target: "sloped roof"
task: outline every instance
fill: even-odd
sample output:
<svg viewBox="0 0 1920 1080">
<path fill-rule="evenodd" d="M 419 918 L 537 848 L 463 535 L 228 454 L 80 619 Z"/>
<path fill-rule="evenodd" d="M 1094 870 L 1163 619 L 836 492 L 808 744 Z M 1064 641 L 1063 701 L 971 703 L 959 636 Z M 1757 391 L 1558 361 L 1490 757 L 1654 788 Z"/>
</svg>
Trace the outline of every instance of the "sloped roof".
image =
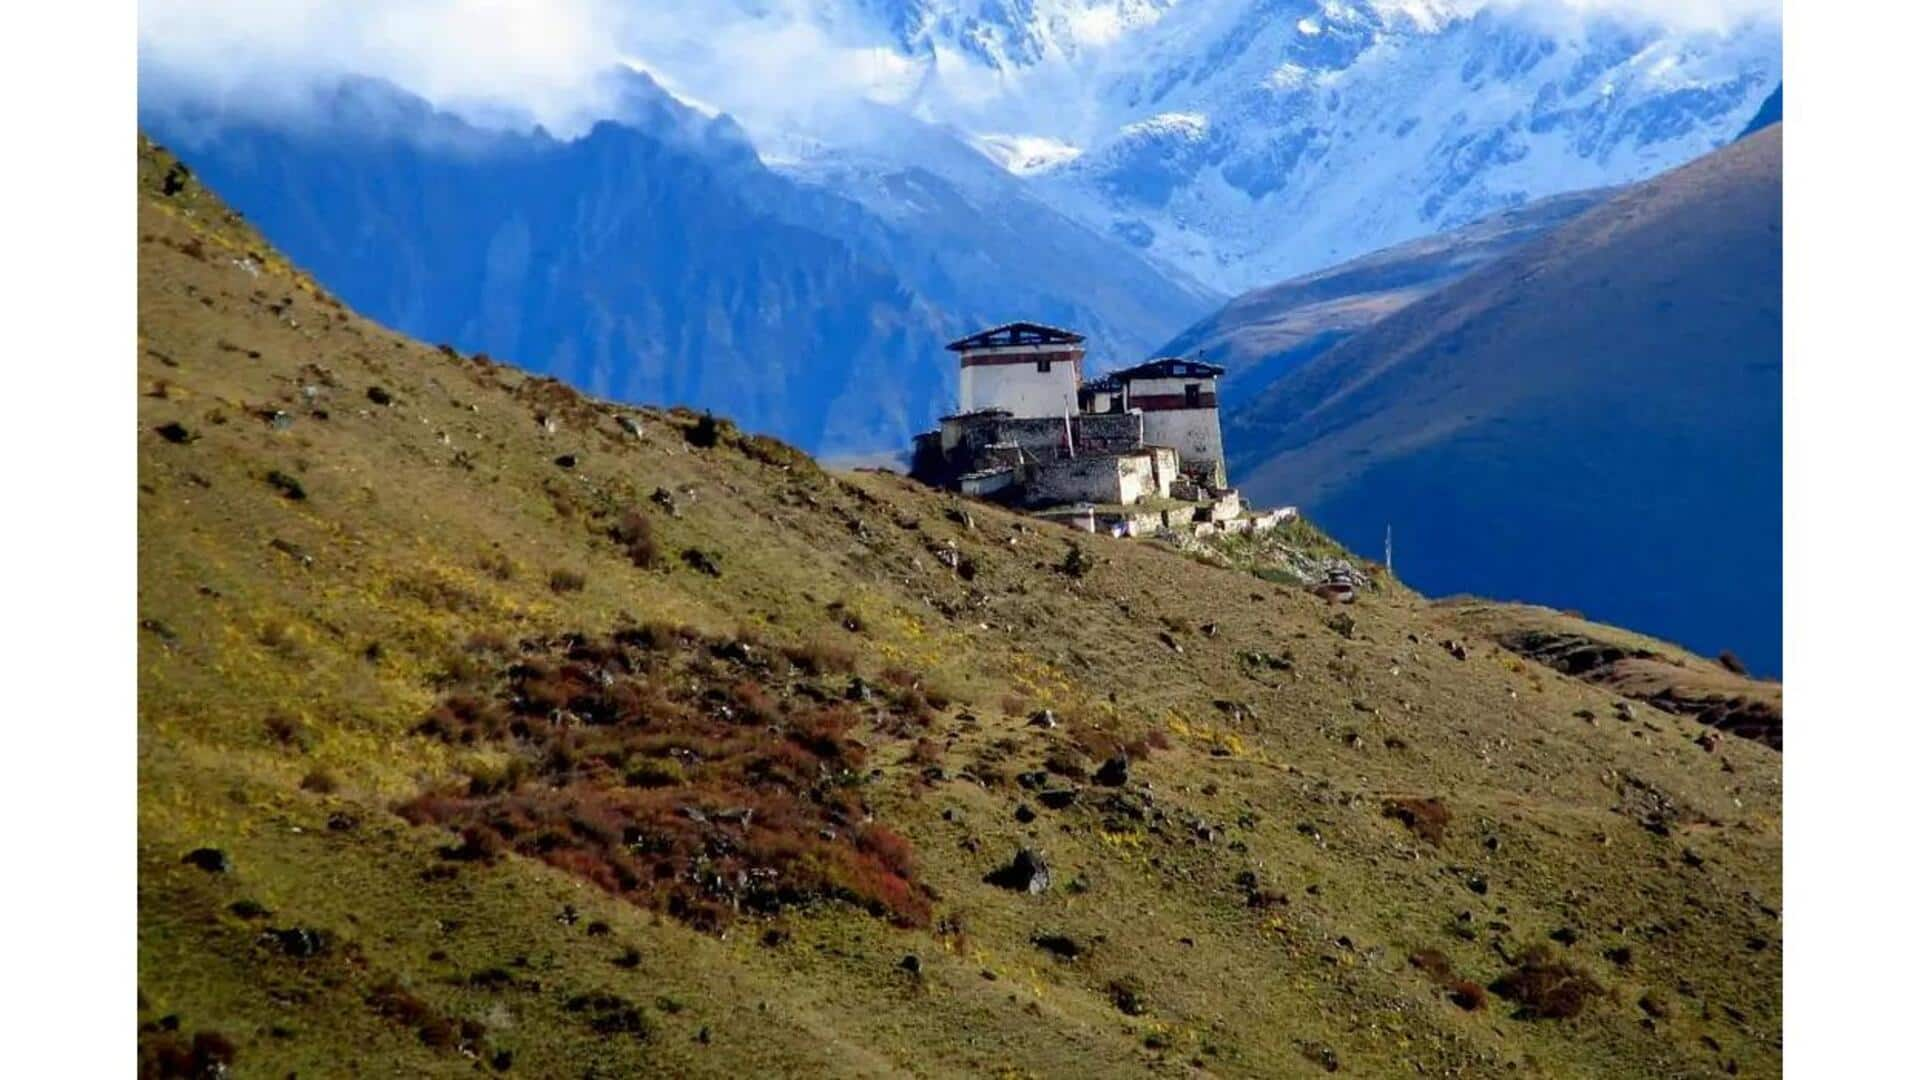
<svg viewBox="0 0 1920 1080">
<path fill-rule="evenodd" d="M 1132 367 L 1113 372 L 1107 377 L 1123 382 L 1138 379 L 1164 379 L 1217 377 L 1225 374 L 1226 369 L 1217 365 L 1175 357 L 1163 357 Z"/>
<path fill-rule="evenodd" d="M 1031 322 L 1010 322 L 951 342 L 945 347 L 951 351 L 958 351 L 1002 347 L 1057 344 L 1064 345 L 1076 345 L 1085 341 L 1084 336 L 1064 329 Z"/>
</svg>

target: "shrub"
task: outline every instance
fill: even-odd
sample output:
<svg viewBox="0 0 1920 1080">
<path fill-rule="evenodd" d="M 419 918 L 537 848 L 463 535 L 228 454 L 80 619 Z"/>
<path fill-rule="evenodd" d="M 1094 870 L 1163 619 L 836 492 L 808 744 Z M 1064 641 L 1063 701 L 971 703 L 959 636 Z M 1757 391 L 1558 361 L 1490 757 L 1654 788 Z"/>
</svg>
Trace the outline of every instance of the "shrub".
<svg viewBox="0 0 1920 1080">
<path fill-rule="evenodd" d="M 339 786 L 337 778 L 329 771 L 322 768 L 315 768 L 307 773 L 301 782 L 301 788 L 306 791 L 321 794 L 331 794 L 337 791 Z"/>
<path fill-rule="evenodd" d="M 1742 676 L 1750 676 L 1749 670 L 1742 660 L 1730 650 L 1722 650 L 1717 659 L 1719 664 L 1726 670 L 1734 674 Z"/>
<path fill-rule="evenodd" d="M 721 427 L 710 411 L 702 415 L 687 431 L 686 438 L 687 442 L 696 448 L 711 449 L 720 442 Z"/>
<path fill-rule="evenodd" d="M 556 593 L 574 593 L 582 591 L 585 587 L 586 581 L 585 575 L 575 571 L 564 569 L 555 569 L 549 576 L 549 587 Z"/>
<path fill-rule="evenodd" d="M 820 639 L 816 639 L 803 645 L 783 650 L 790 663 L 808 675 L 851 674 L 856 668 L 856 657 L 850 649 Z"/>
<path fill-rule="evenodd" d="M 929 738 L 922 737 L 916 740 L 907 757 L 908 762 L 914 765 L 923 767 L 939 764 L 943 753 L 943 746 Z"/>
<path fill-rule="evenodd" d="M 654 535 L 651 519 L 642 511 L 636 508 L 627 511 L 610 531 L 614 540 L 622 546 L 633 565 L 642 569 L 651 569 L 659 564 L 660 549 Z"/>
<path fill-rule="evenodd" d="M 1485 988 L 1474 982 L 1462 979 L 1456 979 L 1449 985 L 1447 996 L 1453 1003 L 1464 1011 L 1475 1012 L 1484 1008 L 1487 1002 L 1487 992 Z"/>
<path fill-rule="evenodd" d="M 1384 816 L 1398 820 L 1417 836 L 1428 843 L 1437 846 L 1442 842 L 1451 817 L 1450 811 L 1438 798 L 1402 798 L 1390 799 L 1384 806 Z"/>
<path fill-rule="evenodd" d="M 1519 1005 L 1520 1019 L 1566 1019 L 1578 1016 L 1591 998 L 1604 993 L 1603 987 L 1584 969 L 1564 960 L 1555 960 L 1545 946 L 1532 946 L 1522 953 L 1516 966 L 1489 985 L 1492 992 Z"/>
<path fill-rule="evenodd" d="M 1068 553 L 1055 569 L 1064 575 L 1076 579 L 1082 578 L 1095 566 L 1095 560 L 1077 543 L 1070 541 Z"/>
<path fill-rule="evenodd" d="M 225 1036 L 213 1031 L 197 1031 L 190 1040 L 183 1040 L 178 1032 L 171 1029 L 149 1025 L 155 1030 L 145 1031 L 140 1051 L 141 1063 L 139 1075 L 163 1080 L 228 1076 L 236 1056 L 235 1045 Z"/>
<path fill-rule="evenodd" d="M 1449 1001 L 1465 1011 L 1471 1012 L 1481 1010 L 1486 1005 L 1486 990 L 1477 983 L 1456 976 L 1445 953 L 1432 947 L 1414 951 L 1409 957 L 1410 964 L 1425 974 L 1436 984 L 1443 988 Z"/>
<path fill-rule="evenodd" d="M 568 635 L 498 656 L 490 685 L 479 678 L 446 694 L 415 731 L 475 751 L 454 757 L 467 785 L 426 791 L 397 809 L 407 821 L 447 825 L 461 834 L 441 855 L 450 860 L 486 860 L 506 851 L 538 859 L 614 894 L 662 910 L 703 930 L 719 930 L 744 912 L 772 914 L 792 905 L 842 899 L 905 926 L 930 921 L 932 891 L 915 879 L 912 844 L 872 818 L 860 795 L 867 747 L 852 736 L 861 716 L 844 702 L 823 702 L 793 666 L 769 662 L 765 646 L 733 639 L 712 642 L 685 628 L 652 622 L 605 638 Z"/>
</svg>

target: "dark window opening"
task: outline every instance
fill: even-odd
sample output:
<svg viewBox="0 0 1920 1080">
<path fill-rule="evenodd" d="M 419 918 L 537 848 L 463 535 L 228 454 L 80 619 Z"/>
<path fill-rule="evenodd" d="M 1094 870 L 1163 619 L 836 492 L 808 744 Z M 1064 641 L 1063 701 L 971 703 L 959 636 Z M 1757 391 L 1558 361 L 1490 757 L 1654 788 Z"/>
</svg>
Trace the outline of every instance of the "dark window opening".
<svg viewBox="0 0 1920 1080">
<path fill-rule="evenodd" d="M 1046 373 L 1050 372 L 1051 364 L 1051 360 L 1044 359 L 1037 362 L 1038 371 L 1041 373 Z"/>
<path fill-rule="evenodd" d="M 1200 394 L 1201 388 L 1199 384 L 1186 384 L 1185 389 L 1185 403 L 1188 408 L 1200 408 L 1201 401 Z"/>
</svg>

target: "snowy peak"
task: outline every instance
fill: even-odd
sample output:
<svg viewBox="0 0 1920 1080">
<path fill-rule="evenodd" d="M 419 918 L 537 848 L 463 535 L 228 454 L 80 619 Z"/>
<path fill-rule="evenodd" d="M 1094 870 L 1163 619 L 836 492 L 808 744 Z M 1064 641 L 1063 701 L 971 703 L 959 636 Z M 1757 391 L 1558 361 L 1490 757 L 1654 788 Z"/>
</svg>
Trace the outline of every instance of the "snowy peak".
<svg viewBox="0 0 1920 1080">
<path fill-rule="evenodd" d="M 728 33 L 757 18 L 810 27 L 808 40 L 831 43 L 812 66 L 840 73 L 802 109 L 760 99 L 718 104 L 740 112 L 757 143 L 887 151 L 866 121 L 849 125 L 817 100 L 859 98 L 959 132 L 961 139 L 1060 211 L 1217 291 L 1236 292 L 1332 264 L 1553 194 L 1641 180 L 1731 142 L 1781 80 L 1778 15 L 1690 23 L 1642 0 L 792 0 L 771 4 L 735 0 Z M 676 83 L 701 94 L 712 75 L 694 66 L 672 71 Z M 1755 11 L 1755 2 L 1736 0 L 1728 10 Z"/>
</svg>

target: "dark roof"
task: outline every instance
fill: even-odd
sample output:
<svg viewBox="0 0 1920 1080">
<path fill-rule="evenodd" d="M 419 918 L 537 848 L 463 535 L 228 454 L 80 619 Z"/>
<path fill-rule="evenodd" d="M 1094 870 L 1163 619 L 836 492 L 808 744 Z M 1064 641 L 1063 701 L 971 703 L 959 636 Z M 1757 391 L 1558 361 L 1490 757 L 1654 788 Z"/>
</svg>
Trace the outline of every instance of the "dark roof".
<svg viewBox="0 0 1920 1080">
<path fill-rule="evenodd" d="M 1160 379 L 1217 377 L 1225 374 L 1225 368 L 1203 362 L 1174 357 L 1163 357 L 1129 368 L 1110 373 L 1109 378 L 1123 382 L 1138 379 Z"/>
<path fill-rule="evenodd" d="M 945 348 L 954 351 L 1001 347 L 1052 344 L 1074 345 L 1084 342 L 1084 336 L 1067 330 L 1030 322 L 1012 322 L 973 334 L 949 343 Z"/>
</svg>

